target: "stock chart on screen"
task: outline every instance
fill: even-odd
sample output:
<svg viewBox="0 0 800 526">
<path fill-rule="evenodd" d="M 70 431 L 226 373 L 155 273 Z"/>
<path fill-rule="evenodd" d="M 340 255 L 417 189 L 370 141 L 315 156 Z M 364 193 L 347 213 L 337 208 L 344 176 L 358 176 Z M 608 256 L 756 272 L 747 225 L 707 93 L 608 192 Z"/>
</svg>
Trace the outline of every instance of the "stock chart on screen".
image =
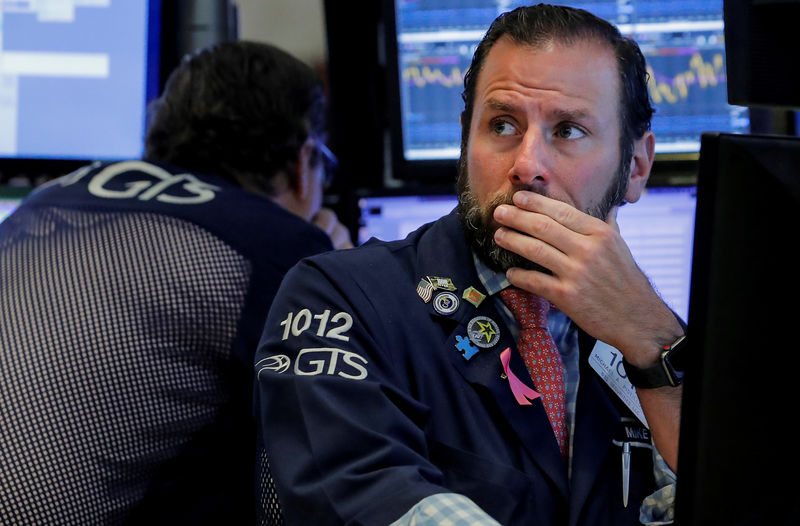
<svg viewBox="0 0 800 526">
<path fill-rule="evenodd" d="M 748 132 L 749 122 L 746 108 L 728 105 L 722 0 L 693 0 L 659 1 L 620 0 L 569 2 L 571 6 L 585 9 L 616 25 L 622 33 L 638 42 L 646 58 L 650 77 L 649 91 L 656 110 L 653 120 L 653 129 L 657 137 L 656 154 L 695 154 L 699 151 L 700 135 L 703 131 Z M 468 68 L 475 48 L 493 19 L 501 13 L 529 3 L 519 1 L 467 0 L 398 0 L 395 4 L 396 29 L 403 151 L 406 161 L 458 158 L 460 139 L 459 115 L 462 109 L 463 76 Z"/>
</svg>

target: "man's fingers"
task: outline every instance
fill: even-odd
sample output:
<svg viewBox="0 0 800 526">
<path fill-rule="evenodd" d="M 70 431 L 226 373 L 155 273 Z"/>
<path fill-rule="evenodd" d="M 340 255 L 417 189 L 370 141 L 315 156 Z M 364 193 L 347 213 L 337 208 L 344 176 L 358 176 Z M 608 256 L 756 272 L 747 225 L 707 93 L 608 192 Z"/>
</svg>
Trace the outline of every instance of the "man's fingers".
<svg viewBox="0 0 800 526">
<path fill-rule="evenodd" d="M 550 244 L 535 237 L 518 232 L 507 228 L 501 227 L 495 232 L 495 240 L 500 247 L 515 253 L 558 274 L 566 258 L 565 254 Z"/>
<path fill-rule="evenodd" d="M 542 214 L 552 219 L 559 224 L 574 232 L 581 234 L 591 234 L 596 227 L 596 223 L 597 219 L 577 209 L 570 204 L 529 191 L 519 191 L 513 195 L 514 204 L 520 208 L 525 210 Z"/>
<path fill-rule="evenodd" d="M 331 209 L 325 208 L 321 208 L 313 218 L 312 223 L 327 233 L 335 249 L 351 248 L 354 246 L 348 229 L 339 221 L 335 213 Z"/>
</svg>

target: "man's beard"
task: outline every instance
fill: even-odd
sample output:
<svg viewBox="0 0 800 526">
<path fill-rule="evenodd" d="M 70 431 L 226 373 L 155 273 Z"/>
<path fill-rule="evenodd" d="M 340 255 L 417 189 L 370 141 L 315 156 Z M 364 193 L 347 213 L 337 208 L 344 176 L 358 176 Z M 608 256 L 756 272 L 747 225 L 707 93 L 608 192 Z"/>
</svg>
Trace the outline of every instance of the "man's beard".
<svg viewBox="0 0 800 526">
<path fill-rule="evenodd" d="M 469 185 L 466 161 L 463 154 L 459 164 L 459 171 L 457 183 L 458 203 L 458 211 L 461 224 L 470 245 L 480 259 L 494 270 L 504 272 L 513 266 L 529 270 L 535 270 L 551 274 L 550 270 L 498 245 L 493 238 L 497 228 L 492 226 L 493 212 L 500 204 L 513 204 L 512 198 L 514 193 L 521 190 L 531 191 L 549 197 L 546 192 L 528 185 L 521 185 L 513 189 L 510 193 L 497 196 L 483 207 Z M 618 167 L 615 179 L 599 204 L 583 211 L 588 214 L 604 221 L 613 207 L 622 205 L 627 190 L 630 171 L 629 164 L 621 161 Z"/>
</svg>

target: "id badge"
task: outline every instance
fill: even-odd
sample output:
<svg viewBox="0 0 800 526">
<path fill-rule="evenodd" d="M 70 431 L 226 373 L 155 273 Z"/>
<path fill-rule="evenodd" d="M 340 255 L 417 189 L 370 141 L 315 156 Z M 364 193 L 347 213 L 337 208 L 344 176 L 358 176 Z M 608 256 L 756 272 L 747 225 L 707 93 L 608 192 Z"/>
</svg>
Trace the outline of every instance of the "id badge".
<svg viewBox="0 0 800 526">
<path fill-rule="evenodd" d="M 628 381 L 622 360 L 622 353 L 615 348 L 603 342 L 598 340 L 595 345 L 589 357 L 589 364 L 645 426 L 649 428 L 634 386 Z"/>
</svg>

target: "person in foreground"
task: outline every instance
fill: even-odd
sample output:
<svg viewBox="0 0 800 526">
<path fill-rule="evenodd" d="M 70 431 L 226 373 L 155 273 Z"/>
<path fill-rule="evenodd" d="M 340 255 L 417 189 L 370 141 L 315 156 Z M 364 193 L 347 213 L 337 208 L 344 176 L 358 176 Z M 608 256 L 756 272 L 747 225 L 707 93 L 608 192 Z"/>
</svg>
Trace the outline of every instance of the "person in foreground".
<svg viewBox="0 0 800 526">
<path fill-rule="evenodd" d="M 661 352 L 684 335 L 684 325 L 659 297 L 632 258 L 615 225 L 615 209 L 624 202 L 636 202 L 646 185 L 655 152 L 644 60 L 636 44 L 620 36 L 613 26 L 580 9 L 542 5 L 519 8 L 497 18 L 478 47 L 465 80 L 457 209 L 395 243 L 373 241 L 354 250 L 308 258 L 289 272 L 272 306 L 256 357 L 261 431 L 287 524 L 619 525 L 670 522 L 676 477 L 681 387 L 647 376 L 658 369 Z M 626 383 L 626 370 L 638 372 L 637 389 Z"/>
<path fill-rule="evenodd" d="M 0 515 L 7 524 L 252 524 L 256 521 L 255 483 L 256 425 L 252 411 L 252 360 L 270 303 L 285 272 L 303 257 L 333 249 L 331 237 L 345 247 L 350 239 L 331 212 L 320 212 L 323 186 L 324 97 L 322 83 L 308 66 L 271 45 L 240 41 L 219 44 L 186 57 L 169 79 L 163 94 L 155 101 L 145 141 L 145 160 L 92 164 L 36 189 L 23 205 L 0 225 Z M 319 220 L 332 236 L 311 223 Z"/>
</svg>

